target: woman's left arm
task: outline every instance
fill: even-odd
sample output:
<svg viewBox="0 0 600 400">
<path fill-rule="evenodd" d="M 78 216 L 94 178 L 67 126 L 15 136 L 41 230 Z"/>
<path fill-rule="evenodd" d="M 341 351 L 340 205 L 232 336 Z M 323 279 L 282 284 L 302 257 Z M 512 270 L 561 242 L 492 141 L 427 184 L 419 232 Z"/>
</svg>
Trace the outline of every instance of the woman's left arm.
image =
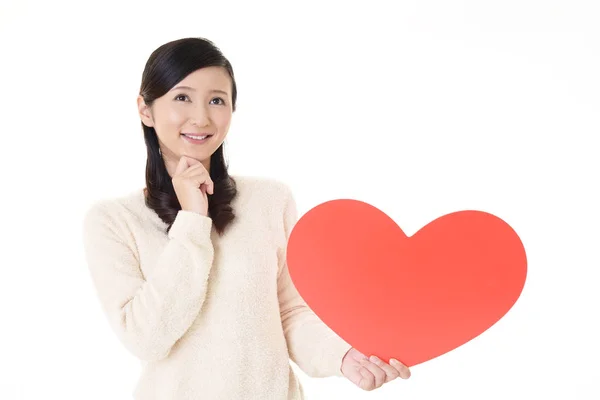
<svg viewBox="0 0 600 400">
<path fill-rule="evenodd" d="M 355 349 L 341 338 L 321 320 L 308 306 L 301 297 L 294 285 L 289 273 L 286 257 L 287 243 L 292 229 L 297 220 L 297 213 L 296 204 L 292 194 L 288 189 L 284 211 L 284 221 L 285 243 L 279 254 L 279 260 L 280 268 L 278 280 L 278 293 L 281 319 L 290 357 L 308 376 L 315 377 L 344 376 L 363 390 L 373 390 L 399 377 L 403 379 L 409 378 L 411 374 L 409 368 L 396 360 L 390 360 L 389 364 L 373 356 L 368 357 Z"/>
<path fill-rule="evenodd" d="M 308 306 L 301 297 L 291 279 L 286 260 L 286 247 L 280 249 L 279 258 L 280 267 L 278 281 L 278 295 L 282 324 L 291 359 L 309 376 L 316 377 L 343 376 L 341 369 L 343 358 L 352 347 L 341 338 L 323 322 Z M 288 189 L 284 215 L 284 226 L 286 245 L 293 226 L 297 221 L 297 212 L 295 200 Z"/>
<path fill-rule="evenodd" d="M 351 349 L 351 345 L 347 343 L 318 318 L 316 314 L 308 307 L 298 293 L 292 282 L 286 265 L 284 265 L 278 280 L 278 289 L 281 319 L 290 357 L 308 376 L 315 377 L 344 376 L 341 371 L 342 361 L 347 352 Z"/>
</svg>

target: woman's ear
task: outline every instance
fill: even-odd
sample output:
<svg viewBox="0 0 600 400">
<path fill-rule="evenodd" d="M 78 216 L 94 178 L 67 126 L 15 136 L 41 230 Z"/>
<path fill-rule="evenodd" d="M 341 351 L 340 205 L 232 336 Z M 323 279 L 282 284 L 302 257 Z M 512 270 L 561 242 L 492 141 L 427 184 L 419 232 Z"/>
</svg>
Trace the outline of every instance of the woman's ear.
<svg viewBox="0 0 600 400">
<path fill-rule="evenodd" d="M 150 108 L 147 106 L 141 95 L 139 95 L 137 99 L 138 109 L 138 110 L 141 120 L 144 124 L 145 125 L 149 127 L 153 127 L 155 125 L 154 124 Z"/>
</svg>

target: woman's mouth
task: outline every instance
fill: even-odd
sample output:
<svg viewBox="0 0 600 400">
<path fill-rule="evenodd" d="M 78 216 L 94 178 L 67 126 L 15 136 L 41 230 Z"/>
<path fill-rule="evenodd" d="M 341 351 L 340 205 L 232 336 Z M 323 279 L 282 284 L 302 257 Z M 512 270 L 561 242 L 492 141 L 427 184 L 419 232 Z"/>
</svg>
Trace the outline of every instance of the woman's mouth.
<svg viewBox="0 0 600 400">
<path fill-rule="evenodd" d="M 213 134 L 187 134 L 183 133 L 182 135 L 188 142 L 196 144 L 201 144 L 206 142 L 212 135 Z"/>
</svg>

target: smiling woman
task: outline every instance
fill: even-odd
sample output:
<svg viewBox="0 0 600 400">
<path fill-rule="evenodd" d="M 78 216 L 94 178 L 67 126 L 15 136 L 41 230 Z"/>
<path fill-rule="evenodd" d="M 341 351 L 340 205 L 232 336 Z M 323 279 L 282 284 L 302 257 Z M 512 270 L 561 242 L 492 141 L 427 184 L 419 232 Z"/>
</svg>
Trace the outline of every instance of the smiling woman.
<svg viewBox="0 0 600 400">
<path fill-rule="evenodd" d="M 208 39 L 187 38 L 165 44 L 152 53 L 143 74 L 138 106 L 148 154 L 146 169 L 146 187 L 118 198 L 101 200 L 90 208 L 85 218 L 83 232 L 86 257 L 97 294 L 113 329 L 125 347 L 145 364 L 134 397 L 141 400 L 231 399 L 304 399 L 303 389 L 290 364 L 291 358 L 309 377 L 345 376 L 364 389 L 372 389 L 399 376 L 408 377 L 407 367 L 366 358 L 338 336 L 313 313 L 299 295 L 290 277 L 286 261 L 287 241 L 297 218 L 295 202 L 289 187 L 275 180 L 243 176 L 229 177 L 223 154 L 223 145 L 235 107 L 237 91 L 232 66 Z"/>
</svg>

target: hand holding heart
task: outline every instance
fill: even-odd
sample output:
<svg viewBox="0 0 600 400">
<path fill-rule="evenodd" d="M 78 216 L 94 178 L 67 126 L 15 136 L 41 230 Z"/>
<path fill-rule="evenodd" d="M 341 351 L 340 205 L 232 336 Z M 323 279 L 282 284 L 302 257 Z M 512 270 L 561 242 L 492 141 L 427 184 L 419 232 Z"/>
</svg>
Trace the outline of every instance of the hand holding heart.
<svg viewBox="0 0 600 400">
<path fill-rule="evenodd" d="M 380 359 L 375 356 L 368 357 L 352 347 L 343 358 L 341 370 L 345 377 L 362 389 L 368 391 L 379 388 L 385 383 L 387 383 L 399 377 L 403 379 L 408 379 L 411 375 L 410 369 L 395 359 L 391 359 L 389 364 Z"/>
</svg>

